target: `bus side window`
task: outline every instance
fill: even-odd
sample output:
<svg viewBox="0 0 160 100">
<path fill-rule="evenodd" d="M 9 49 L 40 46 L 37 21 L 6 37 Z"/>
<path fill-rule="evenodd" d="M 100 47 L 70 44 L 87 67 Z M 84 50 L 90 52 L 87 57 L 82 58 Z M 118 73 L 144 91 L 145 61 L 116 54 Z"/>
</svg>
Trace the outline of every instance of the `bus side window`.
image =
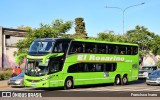
<svg viewBox="0 0 160 100">
<path fill-rule="evenodd" d="M 62 43 L 60 41 L 58 44 L 57 42 L 54 48 L 53 52 L 62 52 Z"/>
<path fill-rule="evenodd" d="M 112 53 L 112 52 L 110 48 L 108 50 L 109 55 L 110 54 Z"/>
<path fill-rule="evenodd" d="M 70 52 L 71 54 L 76 53 L 76 48 L 72 47 Z"/>
<path fill-rule="evenodd" d="M 136 55 L 138 52 L 138 48 L 136 46 L 132 47 L 133 49 L 133 55 Z"/>
<path fill-rule="evenodd" d="M 95 50 L 96 46 L 94 43 L 91 43 L 87 42 L 86 44 L 85 42 L 85 53 L 95 53 L 95 52 L 96 48 Z"/>
<path fill-rule="evenodd" d="M 73 73 L 78 72 L 78 68 L 77 64 L 76 64 L 69 66 L 67 73 L 68 72 L 69 73 Z"/>
<path fill-rule="evenodd" d="M 88 71 L 90 72 L 94 72 L 95 70 L 95 64 L 87 64 L 88 66 Z"/>
<path fill-rule="evenodd" d="M 69 52 L 69 54 L 82 53 L 83 53 L 83 43 L 77 42 L 72 42 Z"/>
<path fill-rule="evenodd" d="M 106 71 L 108 72 L 112 72 L 116 70 L 117 64 L 115 63 L 106 63 L 105 66 Z"/>
<path fill-rule="evenodd" d="M 82 53 L 83 51 L 82 52 L 82 47 L 78 47 L 77 49 L 77 53 Z"/>
<path fill-rule="evenodd" d="M 96 48 L 93 48 L 93 53 L 96 53 Z"/>
<path fill-rule="evenodd" d="M 105 64 L 95 64 L 96 66 L 95 70 L 96 68 L 96 72 L 103 72 L 103 67 L 104 69 L 103 65 Z"/>
<path fill-rule="evenodd" d="M 118 52 L 117 46 L 115 45 L 109 45 L 109 54 L 117 54 Z"/>
<path fill-rule="evenodd" d="M 68 48 L 69 42 L 65 41 L 67 42 L 62 43 L 62 51 L 66 53 Z"/>
<path fill-rule="evenodd" d="M 110 53 L 108 52 L 109 50 L 108 49 L 108 45 L 106 45 L 106 54 Z"/>
<path fill-rule="evenodd" d="M 97 44 L 97 48 L 98 52 L 97 53 L 101 54 L 105 54 L 106 52 L 106 45 L 104 44 Z"/>
<path fill-rule="evenodd" d="M 131 55 L 131 47 L 129 45 L 127 48 L 127 55 Z"/>
<path fill-rule="evenodd" d="M 126 52 L 127 49 L 125 45 L 120 45 L 118 51 L 118 53 L 123 55 L 127 53 Z"/>
<path fill-rule="evenodd" d="M 91 49 L 87 49 L 87 53 L 92 53 L 93 51 Z"/>
</svg>

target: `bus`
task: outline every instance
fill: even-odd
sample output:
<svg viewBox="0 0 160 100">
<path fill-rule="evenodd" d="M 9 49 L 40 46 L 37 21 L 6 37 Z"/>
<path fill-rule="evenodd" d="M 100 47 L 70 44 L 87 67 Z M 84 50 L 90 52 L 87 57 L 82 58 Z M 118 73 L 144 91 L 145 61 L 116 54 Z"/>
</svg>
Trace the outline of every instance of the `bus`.
<svg viewBox="0 0 160 100">
<path fill-rule="evenodd" d="M 71 89 L 75 86 L 83 85 L 98 84 L 109 83 L 113 83 L 116 85 L 124 85 L 128 84 L 128 82 L 138 80 L 139 58 L 139 50 L 137 44 L 124 43 L 114 42 L 109 42 L 93 40 L 85 39 L 77 39 L 55 38 L 40 38 L 42 39 L 37 39 L 32 42 L 28 51 L 28 54 L 19 55 L 17 59 L 21 57 L 26 57 L 24 85 L 30 87 L 42 88 L 59 87 L 64 87 L 64 89 Z"/>
</svg>

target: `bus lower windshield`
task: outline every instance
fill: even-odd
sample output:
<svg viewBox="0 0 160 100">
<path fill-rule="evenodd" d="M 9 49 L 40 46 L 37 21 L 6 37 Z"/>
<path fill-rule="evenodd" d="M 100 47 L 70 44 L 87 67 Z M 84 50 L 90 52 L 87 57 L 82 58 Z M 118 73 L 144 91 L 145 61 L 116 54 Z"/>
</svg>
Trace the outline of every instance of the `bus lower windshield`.
<svg viewBox="0 0 160 100">
<path fill-rule="evenodd" d="M 50 60 L 47 60 L 46 64 L 42 64 L 42 61 L 40 60 L 27 60 L 25 68 L 25 71 L 26 75 L 33 76 L 43 76 L 48 74 L 57 72 L 61 70 L 61 69 L 59 65 L 60 65 L 59 62 L 52 62 L 54 61 L 50 62 Z"/>
</svg>

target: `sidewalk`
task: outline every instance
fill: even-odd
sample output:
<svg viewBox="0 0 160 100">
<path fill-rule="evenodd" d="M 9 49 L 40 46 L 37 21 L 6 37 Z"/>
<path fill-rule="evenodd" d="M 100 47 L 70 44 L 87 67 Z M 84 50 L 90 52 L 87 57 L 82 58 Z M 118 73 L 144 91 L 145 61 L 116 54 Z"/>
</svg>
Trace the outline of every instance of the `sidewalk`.
<svg viewBox="0 0 160 100">
<path fill-rule="evenodd" d="M 8 84 L 8 80 L 3 80 L 1 81 L 0 82 L 0 88 L 5 88 L 9 87 Z"/>
</svg>

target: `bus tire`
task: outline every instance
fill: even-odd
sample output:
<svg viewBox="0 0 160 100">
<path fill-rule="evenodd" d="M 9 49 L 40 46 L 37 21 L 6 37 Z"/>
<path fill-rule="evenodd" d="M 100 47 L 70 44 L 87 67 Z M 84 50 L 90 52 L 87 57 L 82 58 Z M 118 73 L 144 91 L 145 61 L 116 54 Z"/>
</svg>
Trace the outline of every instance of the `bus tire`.
<svg viewBox="0 0 160 100">
<path fill-rule="evenodd" d="M 121 79 L 119 75 L 118 74 L 115 78 L 114 85 L 120 85 L 121 83 Z"/>
<path fill-rule="evenodd" d="M 128 84 L 128 80 L 127 75 L 124 75 L 122 79 L 122 85 L 127 85 Z"/>
<path fill-rule="evenodd" d="M 73 79 L 74 78 L 69 77 L 65 80 L 64 89 L 73 89 L 74 88 Z"/>
<path fill-rule="evenodd" d="M 151 84 L 145 83 L 149 86 Z"/>
</svg>

